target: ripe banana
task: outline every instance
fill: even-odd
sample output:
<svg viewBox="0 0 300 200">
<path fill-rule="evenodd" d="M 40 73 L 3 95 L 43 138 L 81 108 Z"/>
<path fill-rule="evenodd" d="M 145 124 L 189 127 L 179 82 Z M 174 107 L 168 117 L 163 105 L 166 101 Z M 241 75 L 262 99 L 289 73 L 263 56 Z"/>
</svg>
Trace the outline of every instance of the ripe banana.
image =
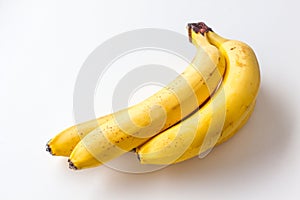
<svg viewBox="0 0 300 200">
<path fill-rule="evenodd" d="M 243 116 L 239 119 L 239 123 L 236 123 L 234 128 L 230 129 L 229 128 L 225 129 L 223 129 L 221 135 L 226 135 L 226 137 L 219 137 L 217 141 L 217 142 L 214 140 L 211 144 L 216 142 L 215 147 L 225 142 L 233 136 L 247 123 L 251 116 L 254 110 L 256 101 L 249 106 L 249 110 L 245 112 Z M 136 151 L 139 161 L 140 159 L 141 164 L 157 164 L 161 165 L 172 164 L 186 160 L 184 159 L 180 160 L 172 159 L 176 161 L 172 162 L 168 162 L 164 159 L 166 158 L 160 158 L 163 160 L 158 160 L 159 155 L 158 157 L 155 153 L 152 152 L 150 156 L 150 154 L 146 155 L 146 157 L 151 157 L 149 156 L 157 157 L 157 159 L 155 159 L 155 163 L 154 163 L 152 158 L 151 161 L 153 161 L 149 163 L 150 158 L 147 162 L 142 162 L 141 160 L 144 152 L 141 151 L 149 151 L 145 149 L 150 146 L 150 148 L 154 146 L 160 144 L 154 144 L 155 140 L 149 140 L 149 141 L 137 148 L 136 147 Z M 199 150 L 198 154 L 195 154 L 195 152 L 191 151 L 186 147 L 180 152 L 181 151 L 174 152 L 177 154 L 177 158 L 181 156 L 183 153 L 187 155 L 190 154 L 190 158 L 199 155 L 199 157 L 203 157 L 207 155 L 212 149 L 213 145 L 211 145 L 212 147 L 207 147 L 209 146 L 202 143 L 202 147 L 207 146 Z M 165 148 L 168 148 L 168 144 L 165 144 Z M 178 145 L 176 145 L 176 148 L 178 148 Z M 171 142 L 173 141 L 168 141 Z M 145 154 L 144 157 L 145 159 Z"/>
<path fill-rule="evenodd" d="M 197 47 L 197 52 L 191 64 L 186 68 L 184 72 L 168 85 L 158 92 L 149 98 L 135 106 L 129 108 L 112 115 L 113 119 L 101 124 L 97 128 L 86 135 L 76 146 L 70 155 L 69 164 L 70 168 L 79 169 L 97 166 L 119 156 L 124 153 L 129 151 L 141 145 L 155 135 L 172 126 L 190 114 L 206 101 L 216 89 L 221 81 L 225 70 L 225 59 L 216 47 L 210 44 L 206 38 L 199 34 L 197 34 L 189 28 L 189 32 L 192 43 Z"/>
<path fill-rule="evenodd" d="M 208 150 L 230 138 L 247 120 L 249 113 L 254 105 L 259 90 L 260 80 L 260 75 L 259 66 L 255 54 L 251 48 L 243 42 L 225 39 L 218 35 L 213 30 L 206 33 L 210 42 L 218 48 L 226 58 L 226 70 L 224 79 L 220 87 L 214 96 L 197 112 L 182 122 L 157 135 L 137 149 L 137 153 L 141 163 L 146 164 L 170 164 L 180 162 L 196 156 Z M 200 31 L 207 25 L 202 23 L 189 25 Z M 220 130 L 220 124 L 222 125 Z"/>
</svg>

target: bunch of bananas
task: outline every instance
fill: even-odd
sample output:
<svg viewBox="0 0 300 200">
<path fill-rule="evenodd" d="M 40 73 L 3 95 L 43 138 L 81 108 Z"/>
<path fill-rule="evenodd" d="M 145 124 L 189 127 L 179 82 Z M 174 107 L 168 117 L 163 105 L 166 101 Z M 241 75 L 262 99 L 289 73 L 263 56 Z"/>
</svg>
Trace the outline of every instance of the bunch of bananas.
<svg viewBox="0 0 300 200">
<path fill-rule="evenodd" d="M 218 35 L 202 22 L 188 24 L 189 36 L 190 40 L 197 48 L 196 55 L 188 67 L 173 81 L 159 91 L 145 100 L 133 106 L 105 116 L 70 127 L 60 133 L 48 142 L 46 148 L 52 155 L 69 157 L 68 161 L 70 169 L 80 169 L 98 166 L 134 149 L 141 164 L 171 164 L 183 161 L 201 154 L 224 142 L 233 136 L 247 121 L 251 115 L 255 106 L 256 98 L 259 90 L 260 78 L 259 66 L 254 52 L 248 45 L 239 41 L 226 39 Z"/>
</svg>

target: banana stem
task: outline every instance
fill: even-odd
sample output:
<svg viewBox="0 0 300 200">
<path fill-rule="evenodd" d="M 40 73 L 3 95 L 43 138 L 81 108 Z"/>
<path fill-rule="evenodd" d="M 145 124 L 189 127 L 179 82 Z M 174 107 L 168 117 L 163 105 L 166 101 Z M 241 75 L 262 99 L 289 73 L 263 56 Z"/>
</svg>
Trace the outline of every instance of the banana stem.
<svg viewBox="0 0 300 200">
<path fill-rule="evenodd" d="M 189 37 L 191 40 L 192 31 L 194 31 L 196 33 L 201 33 L 204 37 L 204 34 L 210 31 L 211 31 L 213 30 L 209 27 L 203 22 L 198 22 L 200 23 L 188 23 L 187 27 L 189 32 Z"/>
<path fill-rule="evenodd" d="M 200 23 L 189 23 L 187 26 L 189 38 L 189 41 L 195 45 L 197 47 L 201 46 L 205 46 L 210 43 L 209 42 L 206 38 L 205 35 L 208 31 L 212 31 L 213 30 L 202 22 L 198 22 Z"/>
<path fill-rule="evenodd" d="M 187 25 L 189 38 L 190 42 L 193 42 L 193 32 L 197 34 L 199 33 L 203 35 L 203 37 L 206 33 L 208 35 L 210 39 L 209 40 L 210 43 L 216 46 L 220 46 L 223 43 L 227 41 L 227 39 L 223 38 L 217 34 L 213 32 L 214 31 L 203 22 L 198 22 L 200 23 L 190 23 Z"/>
</svg>

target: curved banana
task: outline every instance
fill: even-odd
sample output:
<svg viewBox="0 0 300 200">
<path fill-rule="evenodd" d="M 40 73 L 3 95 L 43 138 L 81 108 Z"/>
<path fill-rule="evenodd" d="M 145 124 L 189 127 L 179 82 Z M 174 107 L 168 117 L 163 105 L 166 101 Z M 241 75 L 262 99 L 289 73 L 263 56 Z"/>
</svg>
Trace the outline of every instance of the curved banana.
<svg viewBox="0 0 300 200">
<path fill-rule="evenodd" d="M 169 162 L 164 159 L 166 159 L 165 157 L 157 156 L 157 153 L 159 154 L 163 152 L 156 151 L 155 153 L 152 149 L 151 152 L 151 156 L 150 153 L 146 148 L 150 148 L 156 145 L 158 145 L 156 140 L 152 140 L 150 139 L 149 141 L 137 148 L 136 147 L 136 152 L 139 160 L 140 160 L 142 164 L 152 164 L 165 165 L 172 164 L 183 161 L 188 159 L 187 156 L 189 154 L 190 158 L 194 157 L 198 155 L 200 157 L 204 157 L 209 153 L 212 148 L 210 147 L 206 147 L 198 150 L 196 155 L 194 151 L 190 151 L 190 149 L 184 148 L 184 150 L 178 151 L 174 153 L 177 155 L 171 155 L 173 159 L 172 160 L 174 161 L 169 161 Z M 254 110 L 256 102 L 254 102 L 249 106 L 249 110 L 245 112 L 241 118 L 239 119 L 239 123 L 236 123 L 234 128 L 231 128 L 223 129 L 221 134 L 226 136 L 218 138 L 217 142 L 216 142 L 215 146 L 217 146 L 225 142 L 232 137 L 242 128 L 243 128 L 250 118 Z M 141 161 L 142 160 L 141 155 L 144 159 L 147 158 L 145 163 L 145 160 Z M 186 157 L 181 156 L 183 153 L 183 151 Z M 166 143 L 165 148 L 169 147 Z M 176 145 L 176 148 L 178 148 L 178 145 Z M 180 156 L 181 160 L 176 158 L 179 158 Z M 171 142 L 173 141 L 169 141 L 169 143 Z M 147 152 L 147 156 L 146 154 L 145 152 Z M 150 158 L 153 157 L 155 158 Z M 160 158 L 161 160 L 158 159 Z"/>
<path fill-rule="evenodd" d="M 228 40 L 221 37 L 212 31 L 206 32 L 209 41 L 219 49 L 226 58 L 226 70 L 224 79 L 220 87 L 214 96 L 197 112 L 182 122 L 157 135 L 137 149 L 137 153 L 141 163 L 148 164 L 168 164 L 180 162 L 196 156 L 227 140 L 236 132 L 244 118 L 248 115 L 251 106 L 255 101 L 259 90 L 260 80 L 260 75 L 259 66 L 255 54 L 251 48 L 243 42 L 232 40 Z M 193 25 L 199 30 L 207 25 L 203 23 Z M 221 124 L 222 129 L 217 128 Z"/>
<path fill-rule="evenodd" d="M 184 72 L 168 85 L 149 98 L 137 105 L 121 111 L 113 115 L 114 120 L 109 120 L 85 136 L 77 145 L 70 155 L 69 163 L 70 168 L 79 169 L 97 166 L 119 156 L 124 153 L 130 151 L 148 140 L 155 135 L 172 126 L 190 114 L 206 101 L 216 89 L 221 81 L 225 70 L 225 59 L 216 47 L 210 44 L 205 37 L 196 33 L 189 28 L 190 39 L 197 48 L 197 52 L 191 64 L 186 68 Z"/>
</svg>

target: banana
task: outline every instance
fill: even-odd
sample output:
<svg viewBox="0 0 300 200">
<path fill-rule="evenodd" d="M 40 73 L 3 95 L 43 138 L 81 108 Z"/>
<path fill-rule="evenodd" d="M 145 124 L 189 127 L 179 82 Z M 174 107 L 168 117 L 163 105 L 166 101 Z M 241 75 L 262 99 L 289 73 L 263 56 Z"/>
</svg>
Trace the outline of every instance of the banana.
<svg viewBox="0 0 300 200">
<path fill-rule="evenodd" d="M 170 164 L 180 162 L 195 157 L 232 137 L 236 132 L 247 120 L 247 116 L 251 111 L 251 107 L 255 102 L 259 90 L 260 82 L 260 76 L 259 65 L 254 51 L 246 44 L 240 41 L 230 40 L 223 38 L 211 30 L 206 34 L 210 42 L 217 47 L 224 56 L 226 60 L 226 69 L 225 76 L 220 87 L 214 96 L 197 112 L 182 122 L 157 135 L 137 149 L 138 158 L 142 164 Z M 193 24 L 198 31 L 207 26 L 203 23 Z"/>
<path fill-rule="evenodd" d="M 147 156 L 144 152 L 149 150 L 145 149 L 147 148 L 155 146 L 153 145 L 158 145 L 155 140 L 149 140 L 149 141 L 137 148 L 136 147 L 136 151 L 139 161 L 140 159 L 141 164 L 153 164 L 164 165 L 173 164 L 189 159 L 184 157 L 181 157 L 180 156 L 184 153 L 186 157 L 190 154 L 190 158 L 194 157 L 198 155 L 202 158 L 206 156 L 212 149 L 213 144 L 211 147 L 207 147 L 200 149 L 196 155 L 195 152 L 193 152 L 186 148 L 184 150 L 178 151 L 177 149 L 176 155 L 172 160 L 172 161 L 167 162 L 164 157 L 160 158 L 161 160 L 158 159 L 162 156 L 158 156 L 156 153 L 160 154 L 162 152 L 153 152 L 153 150 L 152 149 L 151 156 L 147 151 Z M 256 101 L 249 106 L 249 110 L 244 113 L 243 118 L 242 116 L 240 120 L 239 118 L 239 123 L 236 123 L 235 128 L 229 129 L 230 128 L 224 129 L 223 128 L 221 135 L 226 135 L 226 137 L 219 137 L 215 145 L 216 146 L 217 146 L 225 142 L 232 137 L 247 123 L 251 116 L 254 110 Z M 168 148 L 168 145 L 165 145 L 165 148 Z M 149 157 L 155 157 L 154 159 L 152 158 L 149 159 Z M 205 146 L 203 143 L 200 145 Z M 178 148 L 178 145 L 176 145 L 176 148 Z M 181 160 L 176 158 L 178 158 L 179 156 Z M 145 163 L 145 159 L 146 157 L 146 161 Z M 153 161 L 155 158 L 155 162 Z M 143 156 L 143 158 L 140 157 Z M 173 141 L 168 141 L 171 142 Z"/>
<path fill-rule="evenodd" d="M 173 81 L 155 94 L 144 101 L 134 106 L 112 115 L 113 119 L 101 124 L 94 130 L 87 134 L 76 146 L 72 152 L 69 159 L 69 166 L 73 169 L 79 169 L 97 166 L 121 155 L 141 145 L 155 135 L 172 126 L 190 114 L 206 101 L 207 101 L 218 86 L 222 79 L 225 69 L 225 59 L 216 47 L 210 44 L 206 38 L 199 34 L 196 34 L 189 26 L 189 32 L 191 41 L 197 48 L 197 53 L 189 66 Z"/>
</svg>

